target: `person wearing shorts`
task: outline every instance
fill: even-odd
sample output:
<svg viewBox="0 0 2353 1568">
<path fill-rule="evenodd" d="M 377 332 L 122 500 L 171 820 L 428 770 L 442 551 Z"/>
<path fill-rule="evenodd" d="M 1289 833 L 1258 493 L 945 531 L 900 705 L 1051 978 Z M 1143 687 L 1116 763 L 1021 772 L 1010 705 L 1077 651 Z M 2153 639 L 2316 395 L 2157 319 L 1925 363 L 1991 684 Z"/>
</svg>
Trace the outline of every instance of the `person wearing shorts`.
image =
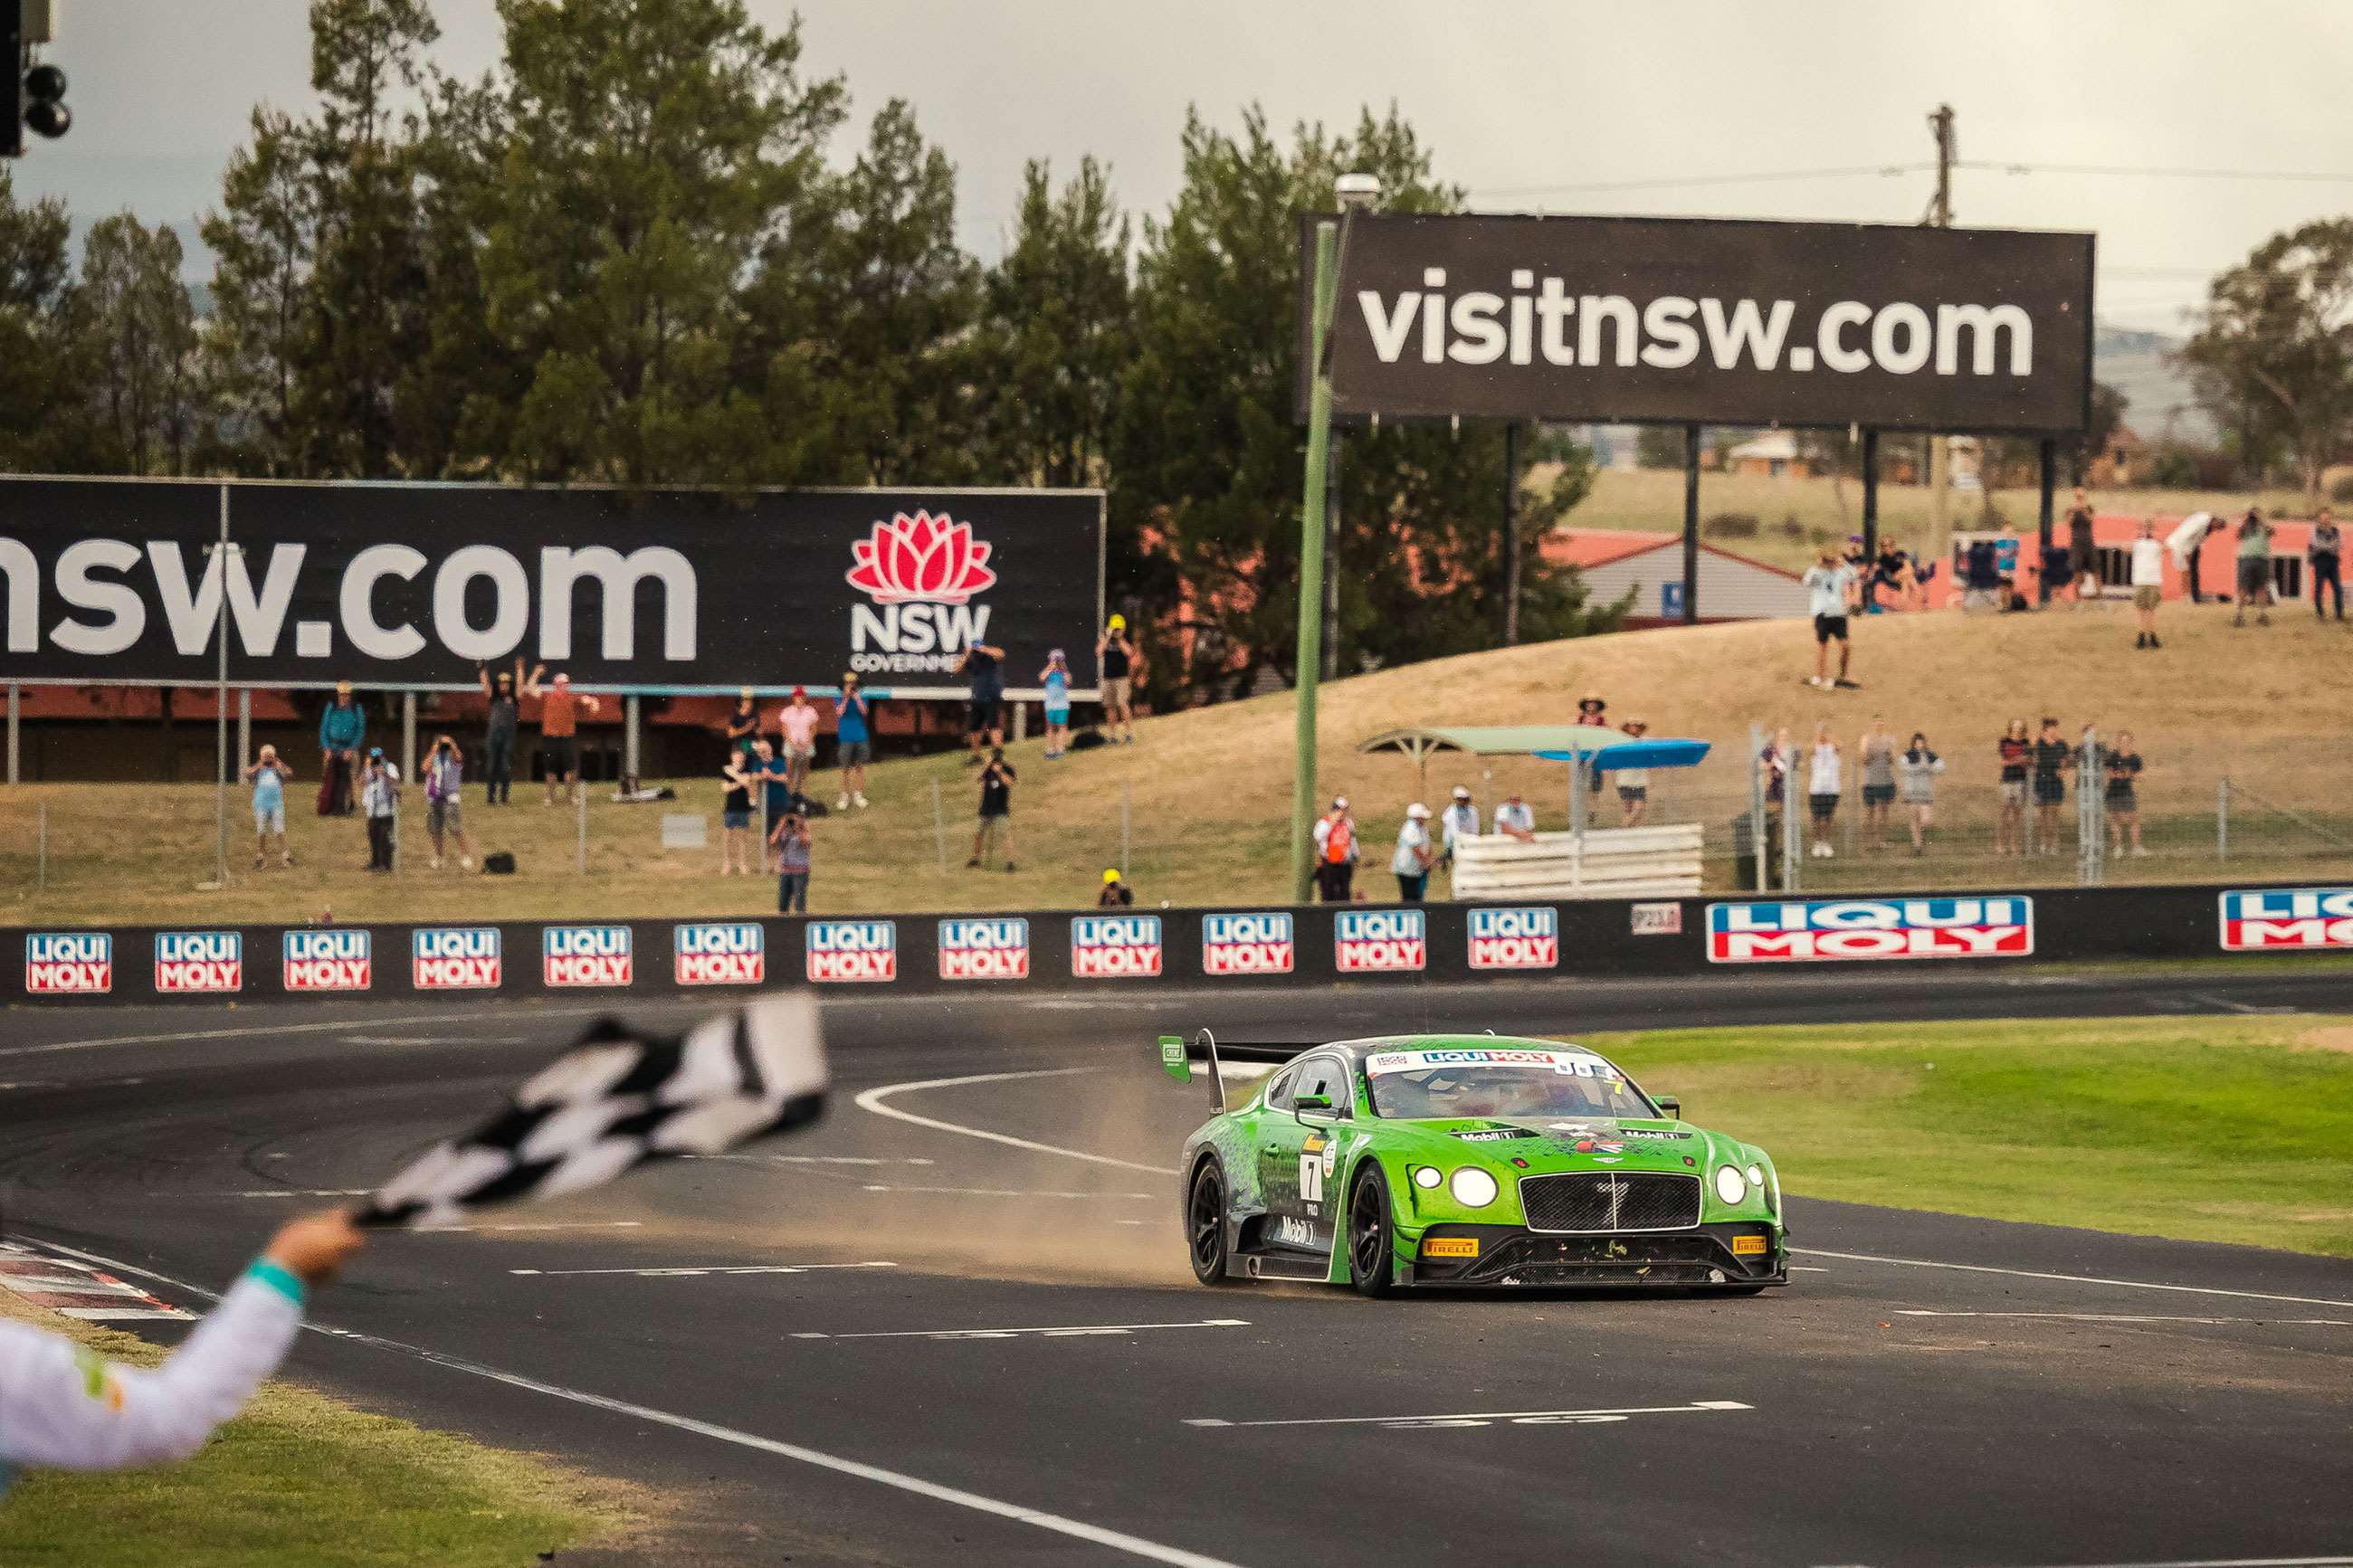
<svg viewBox="0 0 2353 1568">
<path fill-rule="evenodd" d="M 459 868 L 471 870 L 473 864 L 473 843 L 463 826 L 461 793 L 462 756 L 452 737 L 445 733 L 438 737 L 423 769 L 427 810 L 427 826 L 432 847 L 431 868 L 438 870 L 443 863 L 445 836 L 454 839 L 459 851 Z"/>
<path fill-rule="evenodd" d="M 1924 856 L 1927 832 L 1933 825 L 1935 797 L 1935 775 L 1943 772 L 1946 765 L 1931 747 L 1924 732 L 1915 731 L 1907 750 L 1894 761 L 1902 801 L 1908 807 L 1913 856 Z"/>
<path fill-rule="evenodd" d="M 2251 602 L 2257 604 L 2259 626 L 2269 626 L 2268 612 L 2274 594 L 2271 557 L 2271 527 L 2258 509 L 2251 508 L 2240 526 L 2236 552 L 2238 598 L 2232 626 L 2243 626 L 2246 605 Z"/>
<path fill-rule="evenodd" d="M 1621 827 L 1633 827 L 1640 825 L 1647 810 L 1649 771 L 1646 767 L 1615 770 L 1616 784 L 1621 808 Z M 1628 720 L 1621 727 L 1624 733 L 1637 741 L 1647 733 L 1647 725 L 1640 720 Z"/>
<path fill-rule="evenodd" d="M 871 702 L 859 689 L 858 674 L 846 670 L 841 677 L 842 690 L 835 701 L 839 760 L 842 773 L 841 793 L 835 807 L 838 812 L 870 805 L 862 790 L 867 767 L 871 759 Z"/>
<path fill-rule="evenodd" d="M 2155 649 L 2160 646 L 2156 634 L 2156 614 L 2162 602 L 2166 545 L 2156 537 L 2156 519 L 2145 518 L 2131 549 L 2130 575 L 2134 605 L 2138 624 L 2136 649 Z"/>
<path fill-rule="evenodd" d="M 2073 491 L 2073 504 L 2065 519 L 2067 528 L 2066 567 L 2076 604 L 2100 595 L 2101 584 L 2097 573 L 2094 534 L 2094 513 L 2088 501 L 2086 491 L 2080 485 Z"/>
<path fill-rule="evenodd" d="M 806 688 L 797 684 L 792 689 L 788 702 L 777 711 L 777 724 L 783 739 L 783 755 L 787 766 L 789 790 L 797 798 L 805 795 L 809 773 L 814 761 L 816 734 L 820 716 L 815 706 L 808 701 Z"/>
<path fill-rule="evenodd" d="M 1866 853 L 1886 847 L 1890 813 L 1896 793 L 1894 742 L 1882 719 L 1875 716 L 1859 745 L 1859 757 L 1862 766 L 1863 848 Z"/>
<path fill-rule="evenodd" d="M 1015 870 L 1012 832 L 1009 822 L 1011 788 L 1018 774 L 1006 760 L 1001 747 L 994 747 L 979 780 L 980 791 L 977 826 L 968 868 L 981 868 L 985 858 L 994 858 L 1001 848 L 1005 860 L 1005 870 L 1009 873 Z"/>
<path fill-rule="evenodd" d="M 559 672 L 548 688 L 541 686 L 544 665 L 534 667 L 525 684 L 525 695 L 542 700 L 542 749 L 547 806 L 555 805 L 560 784 L 576 800 L 579 766 L 576 726 L 579 710 L 585 709 L 591 716 L 600 712 L 601 701 L 594 696 L 575 695 L 567 674 Z"/>
<path fill-rule="evenodd" d="M 2032 796 L 2036 810 L 2035 854 L 2058 855 L 2061 845 L 2060 808 L 2065 798 L 2064 771 L 2073 763 L 2074 751 L 2060 733 L 2059 720 L 2046 716 L 2032 747 Z"/>
<path fill-rule="evenodd" d="M 970 675 L 968 714 L 969 766 L 980 766 L 984 742 L 991 749 L 1002 746 L 1002 660 L 1005 657 L 1005 648 L 976 641 L 969 645 L 953 673 Z"/>
<path fill-rule="evenodd" d="M 256 827 L 255 869 L 260 869 L 265 863 L 269 837 L 276 837 L 281 866 L 290 868 L 294 864 L 286 835 L 284 786 L 291 773 L 279 756 L 274 745 L 263 744 L 255 763 L 243 769 L 243 775 L 252 785 L 252 806 Z"/>
<path fill-rule="evenodd" d="M 2114 747 L 2102 758 L 2105 775 L 2104 811 L 2109 825 L 2114 855 L 2145 857 L 2149 853 L 2143 846 L 2137 798 L 2137 782 L 2144 765 L 2130 731 L 2119 731 Z"/>
<path fill-rule="evenodd" d="M 1133 743 L 1132 683 L 1137 652 L 1129 637 L 1124 615 L 1111 615 L 1097 647 L 1105 728 L 1113 743 Z"/>
<path fill-rule="evenodd" d="M 1998 788 L 2000 805 L 1995 839 L 1995 854 L 2025 853 L 2024 815 L 2028 791 L 2028 773 L 2032 750 L 2026 720 L 2012 720 L 1998 743 L 2000 769 Z"/>
<path fill-rule="evenodd" d="M 754 874 L 751 859 L 754 774 L 751 770 L 761 764 L 756 754 L 757 742 L 752 752 L 730 749 L 723 764 L 723 877 L 738 871 L 746 876 Z"/>
<path fill-rule="evenodd" d="M 1835 856 L 1831 836 L 1842 788 L 1842 757 L 1827 721 L 1818 723 L 1817 736 L 1809 759 L 1808 793 L 1811 828 L 1811 857 L 1828 858 Z"/>
<path fill-rule="evenodd" d="M 1817 645 L 1816 671 L 1807 683 L 1819 688 L 1851 687 L 1854 684 L 1848 679 L 1852 649 L 1849 633 L 1849 615 L 1857 580 L 1856 569 L 1841 561 L 1836 552 L 1826 549 L 1820 552 L 1816 565 L 1806 573 L 1802 581 L 1809 592 Z M 1839 646 L 1839 664 L 1835 679 L 1829 672 L 1829 647 L 1834 640 Z"/>
<path fill-rule="evenodd" d="M 1048 665 L 1040 673 L 1040 681 L 1044 695 L 1044 711 L 1047 729 L 1044 754 L 1047 760 L 1056 760 L 1069 751 L 1069 672 L 1063 649 L 1056 648 L 1050 651 Z"/>
</svg>

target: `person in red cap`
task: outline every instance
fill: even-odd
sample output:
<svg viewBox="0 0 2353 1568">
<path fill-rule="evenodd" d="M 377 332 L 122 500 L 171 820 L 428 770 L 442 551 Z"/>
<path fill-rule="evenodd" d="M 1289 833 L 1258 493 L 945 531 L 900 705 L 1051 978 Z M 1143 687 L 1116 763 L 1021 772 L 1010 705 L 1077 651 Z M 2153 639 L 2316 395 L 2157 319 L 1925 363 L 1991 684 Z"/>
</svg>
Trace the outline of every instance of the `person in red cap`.
<svg viewBox="0 0 2353 1568">
<path fill-rule="evenodd" d="M 820 718 L 818 709 L 808 701 L 806 688 L 797 684 L 791 690 L 789 701 L 778 711 L 778 724 L 783 735 L 789 792 L 797 798 L 803 795 L 813 761 L 816 735 Z"/>
</svg>

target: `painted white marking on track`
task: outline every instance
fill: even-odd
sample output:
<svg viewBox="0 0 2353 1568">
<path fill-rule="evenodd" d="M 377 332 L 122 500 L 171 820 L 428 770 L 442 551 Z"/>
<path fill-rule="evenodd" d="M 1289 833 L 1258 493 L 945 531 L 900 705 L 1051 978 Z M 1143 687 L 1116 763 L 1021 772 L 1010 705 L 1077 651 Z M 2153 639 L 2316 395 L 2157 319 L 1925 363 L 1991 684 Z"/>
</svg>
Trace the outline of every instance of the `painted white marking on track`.
<svg viewBox="0 0 2353 1568">
<path fill-rule="evenodd" d="M 2238 1324 L 2353 1327 L 2353 1321 L 2315 1318 L 2263 1318 L 2111 1314 L 1997 1310 L 1989 1311 L 1924 1310 L 1898 1310 L 1893 1314 L 1910 1317 L 1970 1319 L 1988 1318 L 2038 1320 L 2119 1324 L 2183 1323 L 2207 1325 Z"/>
<path fill-rule="evenodd" d="M 1029 1190 L 951 1186 L 898 1185 L 870 1184 L 861 1185 L 860 1190 L 871 1193 L 901 1193 L 1000 1197 L 1013 1197 L 1083 1200 L 1106 1199 L 1156 1201 L 1159 1195 L 1141 1193 L 1093 1193 L 1071 1191 Z"/>
<path fill-rule="evenodd" d="M 881 1338 L 917 1338 L 941 1342 L 1000 1340 L 1021 1337 L 1080 1337 L 1124 1335 L 1135 1331 L 1250 1326 L 1246 1320 L 1207 1320 L 1198 1321 L 1014 1328 L 875 1331 L 839 1333 L 799 1331 L 787 1336 L 798 1340 L 860 1340 Z"/>
<path fill-rule="evenodd" d="M 511 1275 L 546 1277 L 605 1275 L 646 1278 L 695 1278 L 716 1276 L 797 1274 L 818 1270 L 894 1268 L 900 1266 L 888 1260 L 842 1263 L 811 1263 L 797 1265 L 722 1265 L 555 1269 L 511 1268 Z"/>
<path fill-rule="evenodd" d="M 939 1131 L 981 1139 L 1030 1151 L 1056 1154 L 1092 1163 L 1159 1174 L 1179 1175 L 1176 1170 L 1032 1141 L 986 1129 L 965 1126 L 909 1112 L 883 1103 L 888 1097 L 904 1092 L 975 1084 L 1042 1079 L 1101 1071 L 1092 1067 L 982 1074 L 906 1082 L 872 1088 L 859 1094 L 854 1101 L 862 1110 Z"/>
<path fill-rule="evenodd" d="M 278 1025 L 248 1026 L 224 1028 L 105 1037 L 0 1048 L 0 1058 L 32 1056 L 114 1046 L 187 1042 L 272 1036 L 346 1032 L 353 1027 L 353 1020 Z M 530 1016 L 534 1018 L 559 1018 L 593 1016 L 610 1011 L 609 1004 L 567 1007 L 534 1007 Z M 480 1014 L 416 1016 L 404 1023 L 462 1023 L 473 1021 Z"/>
<path fill-rule="evenodd" d="M 1789 1248 L 1793 1252 L 1845 1260 L 1999 1275 L 2010 1277 L 2131 1289 L 2353 1309 L 2353 1301 L 2251 1291 L 2035 1271 L 1989 1266 L 1846 1253 L 1812 1248 Z"/>
<path fill-rule="evenodd" d="M 1497 1421 L 1534 1425 L 1610 1421 L 1638 1415 L 1752 1410 L 1754 1406 L 1734 1401 L 1701 1401 L 1669 1406 L 1490 1412 L 1430 1415 L 1347 1416 L 1258 1420 L 1193 1418 L 1183 1423 L 1190 1426 L 1228 1428 L 1361 1425 L 1409 1429 L 1482 1426 Z"/>
<path fill-rule="evenodd" d="M 643 1221 L 602 1221 L 598 1222 L 509 1222 L 491 1224 L 460 1224 L 411 1227 L 410 1235 L 525 1231 L 571 1230 L 596 1228 L 640 1228 Z"/>
<path fill-rule="evenodd" d="M 168 1307 L 149 1308 L 101 1309 L 79 1308 L 57 1309 L 58 1315 L 79 1321 L 100 1322 L 152 1320 L 190 1320 L 194 1315 L 179 1309 Z"/>
</svg>

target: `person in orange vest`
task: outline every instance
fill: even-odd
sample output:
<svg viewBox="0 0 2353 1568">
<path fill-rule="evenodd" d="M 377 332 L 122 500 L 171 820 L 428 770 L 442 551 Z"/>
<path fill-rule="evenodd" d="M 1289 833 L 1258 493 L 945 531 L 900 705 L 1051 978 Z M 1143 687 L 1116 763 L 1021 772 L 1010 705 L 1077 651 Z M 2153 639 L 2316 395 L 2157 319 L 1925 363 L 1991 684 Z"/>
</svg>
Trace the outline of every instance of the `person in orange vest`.
<svg viewBox="0 0 2353 1568">
<path fill-rule="evenodd" d="M 1327 904 L 1351 902 L 1353 873 L 1358 858 L 1357 836 L 1346 796 L 1335 796 L 1329 811 L 1316 822 L 1314 832 L 1315 849 L 1314 879 L 1320 900 Z"/>
</svg>

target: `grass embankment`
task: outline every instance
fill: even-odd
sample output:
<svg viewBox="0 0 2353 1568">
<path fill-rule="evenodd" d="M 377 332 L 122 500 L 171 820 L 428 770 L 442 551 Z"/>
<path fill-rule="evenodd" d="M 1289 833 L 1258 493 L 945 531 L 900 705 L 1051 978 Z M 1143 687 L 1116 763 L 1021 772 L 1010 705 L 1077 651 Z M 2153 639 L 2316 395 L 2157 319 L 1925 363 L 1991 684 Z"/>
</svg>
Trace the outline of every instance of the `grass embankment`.
<svg viewBox="0 0 2353 1568">
<path fill-rule="evenodd" d="M 588 1479 L 532 1457 L 499 1450 L 361 1411 L 301 1387 L 271 1383 L 189 1463 L 155 1470 L 94 1475 L 38 1471 L 21 1477 L 0 1509 L 0 1562 L 11 1568 L 226 1568 L 262 1563 L 349 1568 L 430 1563 L 438 1568 L 514 1568 L 569 1547 L 617 1535 L 632 1521 L 617 1484 Z M 61 1331 L 127 1364 L 153 1364 L 164 1352 L 132 1336 L 58 1319 L 0 1292 L 0 1312 Z"/>
<path fill-rule="evenodd" d="M 1772 1152 L 1786 1189 L 1808 1196 L 2353 1258 L 2353 1194 L 2347 1191 L 2345 1150 L 2353 1144 L 2353 1017 L 2285 1016 L 2235 1019 L 2116 1019 L 1672 1031 L 1580 1037 L 1626 1064 L 1650 1088 L 1680 1095 L 1693 1121 L 1761 1144 Z"/>
<path fill-rule="evenodd" d="M 1540 826 L 1566 826 L 1566 767 L 1539 762 L 1438 757 L 1423 780 L 1401 755 L 1359 756 L 1358 742 L 1398 725 L 1566 722 L 1580 692 L 1606 694 L 1613 717 L 1647 719 L 1654 734 L 1704 737 L 1718 750 L 1700 769 L 1654 772 L 1652 820 L 1726 823 L 1746 805 L 1749 721 L 1789 725 L 1802 744 L 1824 718 L 1851 752 L 1872 715 L 1883 715 L 1899 739 L 1921 727 L 1949 761 L 1938 806 L 1951 843 L 1988 828 L 1994 807 L 1993 741 L 2008 718 L 2045 714 L 2134 731 L 2148 766 L 2140 789 L 2145 814 L 2204 826 L 2152 840 L 2183 845 L 2179 854 L 2117 868 L 2136 877 L 2211 878 L 2215 777 L 2223 773 L 2353 839 L 2344 789 L 2344 737 L 2353 732 L 2353 684 L 2333 678 L 2353 648 L 2345 628 L 2284 613 L 2273 627 L 2232 631 L 2225 609 L 2167 609 L 2161 653 L 2135 651 L 2128 611 L 2103 608 L 1997 617 L 1887 615 L 1859 623 L 1855 672 L 1864 690 L 1827 692 L 1810 688 L 1811 635 L 1795 621 L 1643 631 L 1467 655 L 1352 679 L 1323 689 L 1318 767 L 1321 794 L 1347 793 L 1366 841 L 1362 886 L 1386 896 L 1389 845 L 1409 800 L 1440 805 L 1454 782 L 1472 784 L 1485 809 L 1515 784 L 1535 804 Z M 588 873 L 575 872 L 574 814 L 518 788 L 515 805 L 492 812 L 469 789 L 468 822 L 484 847 L 515 851 L 523 874 L 501 879 L 425 871 L 421 792 L 407 790 L 403 875 L 366 877 L 361 823 L 308 816 L 310 778 L 289 790 L 297 869 L 250 871 L 250 819 L 240 791 L 230 800 L 232 886 L 225 892 L 195 892 L 215 867 L 210 786 L 33 785 L 0 790 L 0 923 L 304 920 L 331 908 L 338 920 L 721 915 L 773 909 L 773 883 L 717 877 L 717 851 L 664 853 L 658 821 L 665 810 L 705 813 L 718 833 L 716 781 L 682 781 L 677 805 L 590 805 Z M 1081 752 L 1050 764 L 1036 740 L 1010 749 L 1022 775 L 1014 800 L 1018 872 L 966 870 L 976 800 L 973 773 L 956 755 L 887 763 L 871 771 L 872 809 L 818 824 L 811 904 L 819 912 L 1070 908 L 1092 903 L 1102 868 L 1121 861 L 1123 802 L 1131 825 L 1130 876 L 1145 903 L 1231 904 L 1286 897 L 1293 707 L 1288 693 L 1145 720 L 1134 745 Z M 1946 864 L 1929 872 L 1947 886 L 2072 878 L 2073 861 L 2055 858 L 2027 867 L 1991 861 Z M 2307 837 L 2294 858 L 2228 875 L 2325 875 Z M 1873 865 L 1880 886 L 1921 886 L 1922 865 L 1904 857 Z M 48 882 L 37 889 L 36 813 L 48 807 Z M 934 843 L 934 787 L 945 826 L 945 869 Z M 2240 832 L 2232 854 L 2263 850 Z"/>
</svg>

